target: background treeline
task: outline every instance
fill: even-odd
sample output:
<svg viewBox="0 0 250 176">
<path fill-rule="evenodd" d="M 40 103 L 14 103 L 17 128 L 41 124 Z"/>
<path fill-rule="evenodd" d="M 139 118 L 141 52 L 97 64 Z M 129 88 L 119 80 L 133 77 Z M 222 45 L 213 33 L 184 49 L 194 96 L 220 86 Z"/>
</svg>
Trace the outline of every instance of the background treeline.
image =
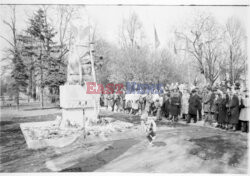
<svg viewBox="0 0 250 176">
<path fill-rule="evenodd" d="M 178 82 L 196 84 L 208 84 L 213 85 L 217 82 L 225 79 L 227 74 L 231 83 L 238 81 L 244 80 L 247 72 L 247 51 L 246 32 L 239 20 L 233 17 L 229 17 L 226 24 L 219 24 L 212 15 L 204 13 L 196 13 L 191 20 L 179 27 L 171 34 L 174 39 L 167 41 L 168 45 L 158 47 L 148 41 L 145 35 L 142 22 L 137 14 L 134 12 L 128 17 L 123 19 L 119 30 L 118 45 L 107 41 L 104 37 L 95 32 L 93 37 L 94 47 L 94 53 L 96 64 L 97 81 L 104 84 L 110 83 L 122 83 L 134 81 L 144 83 L 155 83 L 168 84 Z M 9 44 L 5 51 L 6 55 L 1 60 L 1 97 L 8 96 L 14 99 L 18 108 L 20 96 L 26 97 L 28 101 L 40 101 L 43 108 L 46 99 L 52 103 L 58 102 L 59 92 L 59 86 L 65 84 L 67 77 L 67 69 L 68 53 L 72 44 L 72 32 L 70 26 L 71 21 L 79 17 L 80 11 L 84 11 L 84 7 L 70 6 L 42 6 L 36 9 L 32 15 L 23 20 L 27 24 L 25 29 L 19 30 L 17 25 L 16 10 L 19 6 L 6 6 L 9 10 L 10 18 L 6 18 L 3 22 L 8 27 L 11 32 L 11 36 L 0 35 L 1 39 Z M 102 30 L 95 27 L 93 26 L 94 31 Z M 160 43 L 164 40 L 159 37 Z"/>
</svg>

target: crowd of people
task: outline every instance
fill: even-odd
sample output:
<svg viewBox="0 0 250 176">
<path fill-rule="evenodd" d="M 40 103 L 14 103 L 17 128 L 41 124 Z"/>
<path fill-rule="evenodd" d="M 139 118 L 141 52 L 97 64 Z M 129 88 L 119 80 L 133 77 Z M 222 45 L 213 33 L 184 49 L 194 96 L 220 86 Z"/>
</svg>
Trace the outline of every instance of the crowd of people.
<svg viewBox="0 0 250 176">
<path fill-rule="evenodd" d="M 184 120 L 190 124 L 192 119 L 194 124 L 198 121 L 204 121 L 204 125 L 211 125 L 217 123 L 216 127 L 221 129 L 234 131 L 239 130 L 243 132 L 248 132 L 248 120 L 247 114 L 249 107 L 249 101 L 248 90 L 240 87 L 240 85 L 229 86 L 216 86 L 212 87 L 208 86 L 204 87 L 189 87 L 183 84 L 179 85 L 177 84 L 173 86 L 174 84 L 165 86 L 163 93 L 159 94 L 157 89 L 154 91 L 158 93 L 147 92 L 147 94 L 126 94 L 124 89 L 122 94 L 105 94 L 101 95 L 100 104 L 108 110 L 116 112 L 122 112 L 134 115 L 141 115 L 145 113 L 149 116 L 156 116 L 156 120 L 161 120 L 164 118 L 177 122 L 179 120 Z"/>
</svg>

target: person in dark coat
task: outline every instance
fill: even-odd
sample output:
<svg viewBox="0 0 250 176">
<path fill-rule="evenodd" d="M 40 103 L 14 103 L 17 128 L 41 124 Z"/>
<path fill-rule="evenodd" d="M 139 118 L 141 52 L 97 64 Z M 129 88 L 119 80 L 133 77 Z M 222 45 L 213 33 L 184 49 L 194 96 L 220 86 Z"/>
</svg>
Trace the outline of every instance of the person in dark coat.
<svg viewBox="0 0 250 176">
<path fill-rule="evenodd" d="M 227 109 L 226 105 L 227 103 L 226 94 L 222 92 L 219 94 L 218 103 L 218 125 L 216 127 L 224 129 L 225 127 L 225 121 L 227 114 Z"/>
<path fill-rule="evenodd" d="M 177 91 L 179 95 L 180 103 L 178 109 L 178 114 L 180 117 L 181 113 L 181 105 L 182 107 L 181 103 L 182 95 L 183 95 L 178 86 L 177 88 L 176 92 Z"/>
<path fill-rule="evenodd" d="M 200 94 L 196 94 L 198 95 L 200 99 L 198 109 L 199 121 L 203 120 L 202 119 L 202 97 L 201 92 L 198 92 L 200 90 L 196 89 L 198 90 L 196 91 Z"/>
<path fill-rule="evenodd" d="M 227 114 L 224 121 L 225 130 L 228 130 L 229 128 L 230 115 L 229 102 L 229 95 L 230 89 L 228 89 L 228 91 L 226 93 L 226 102 Z"/>
<path fill-rule="evenodd" d="M 189 101 L 189 107 L 187 123 L 190 123 L 191 119 L 194 119 L 194 123 L 198 122 L 197 121 L 197 113 L 200 102 L 199 103 L 200 99 L 199 96 L 198 96 L 196 91 L 194 88 L 191 93 L 191 95 Z"/>
<path fill-rule="evenodd" d="M 168 93 L 166 94 L 164 99 L 165 99 L 162 106 L 162 112 L 164 117 L 169 118 L 170 112 L 170 106 L 171 108 L 170 99 L 170 93 Z"/>
<path fill-rule="evenodd" d="M 229 97 L 229 103 L 228 107 L 230 112 L 230 117 L 229 122 L 232 126 L 233 127 L 233 131 L 236 131 L 236 125 L 238 124 L 239 120 L 239 113 L 240 115 L 239 106 L 239 100 L 238 96 L 231 91 Z"/>
<path fill-rule="evenodd" d="M 175 120 L 173 121 L 178 121 L 178 116 L 180 112 L 181 100 L 181 98 L 180 98 L 178 90 L 174 90 L 173 94 L 170 100 L 171 102 L 170 101 L 171 106 L 170 109 L 171 119 Z"/>
</svg>

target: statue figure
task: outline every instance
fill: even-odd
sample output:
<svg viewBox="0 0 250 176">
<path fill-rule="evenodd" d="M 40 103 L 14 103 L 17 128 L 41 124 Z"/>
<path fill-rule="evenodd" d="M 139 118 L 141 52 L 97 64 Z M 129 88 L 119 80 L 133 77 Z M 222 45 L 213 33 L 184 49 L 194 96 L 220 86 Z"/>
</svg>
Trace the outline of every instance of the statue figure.
<svg viewBox="0 0 250 176">
<path fill-rule="evenodd" d="M 68 66 L 68 75 L 67 80 L 68 84 L 78 85 L 82 85 L 85 83 L 83 82 L 93 81 L 92 69 L 91 64 L 91 60 L 89 54 L 89 29 L 90 27 L 88 26 L 84 28 L 81 24 L 80 27 L 81 21 L 77 20 L 74 21 L 75 24 L 71 23 L 71 29 L 73 37 L 73 40 L 69 55 Z M 79 27 L 78 28 L 75 26 L 79 26 Z"/>
</svg>

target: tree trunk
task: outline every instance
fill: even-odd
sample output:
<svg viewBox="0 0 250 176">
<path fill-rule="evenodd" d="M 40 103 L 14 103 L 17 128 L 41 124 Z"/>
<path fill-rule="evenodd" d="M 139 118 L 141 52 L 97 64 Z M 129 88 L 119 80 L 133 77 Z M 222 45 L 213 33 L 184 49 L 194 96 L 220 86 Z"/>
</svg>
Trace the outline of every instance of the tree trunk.
<svg viewBox="0 0 250 176">
<path fill-rule="evenodd" d="M 36 83 L 35 79 L 33 79 L 34 81 L 33 80 L 32 93 L 32 97 L 35 102 L 37 100 L 36 89 L 37 85 L 36 87 Z"/>
<path fill-rule="evenodd" d="M 32 80 L 33 82 L 32 77 L 32 70 L 30 70 L 29 81 L 29 88 L 28 92 L 29 90 L 28 95 L 28 102 L 30 102 L 30 100 L 32 97 Z"/>
<path fill-rule="evenodd" d="M 16 100 L 17 110 L 19 110 L 19 91 L 17 87 L 16 92 Z"/>
<path fill-rule="evenodd" d="M 230 82 L 232 86 L 234 81 L 233 68 L 233 58 L 232 49 L 230 46 Z"/>
<path fill-rule="evenodd" d="M 44 95 L 44 88 L 41 87 L 40 94 L 41 108 L 45 107 L 44 106 L 44 97 L 43 99 Z"/>
<path fill-rule="evenodd" d="M 40 94 L 41 108 L 45 107 L 44 106 L 44 92 L 43 79 L 43 70 L 41 67 L 41 78 L 40 76 L 41 80 L 40 79 L 41 83 L 40 90 Z"/>
</svg>

